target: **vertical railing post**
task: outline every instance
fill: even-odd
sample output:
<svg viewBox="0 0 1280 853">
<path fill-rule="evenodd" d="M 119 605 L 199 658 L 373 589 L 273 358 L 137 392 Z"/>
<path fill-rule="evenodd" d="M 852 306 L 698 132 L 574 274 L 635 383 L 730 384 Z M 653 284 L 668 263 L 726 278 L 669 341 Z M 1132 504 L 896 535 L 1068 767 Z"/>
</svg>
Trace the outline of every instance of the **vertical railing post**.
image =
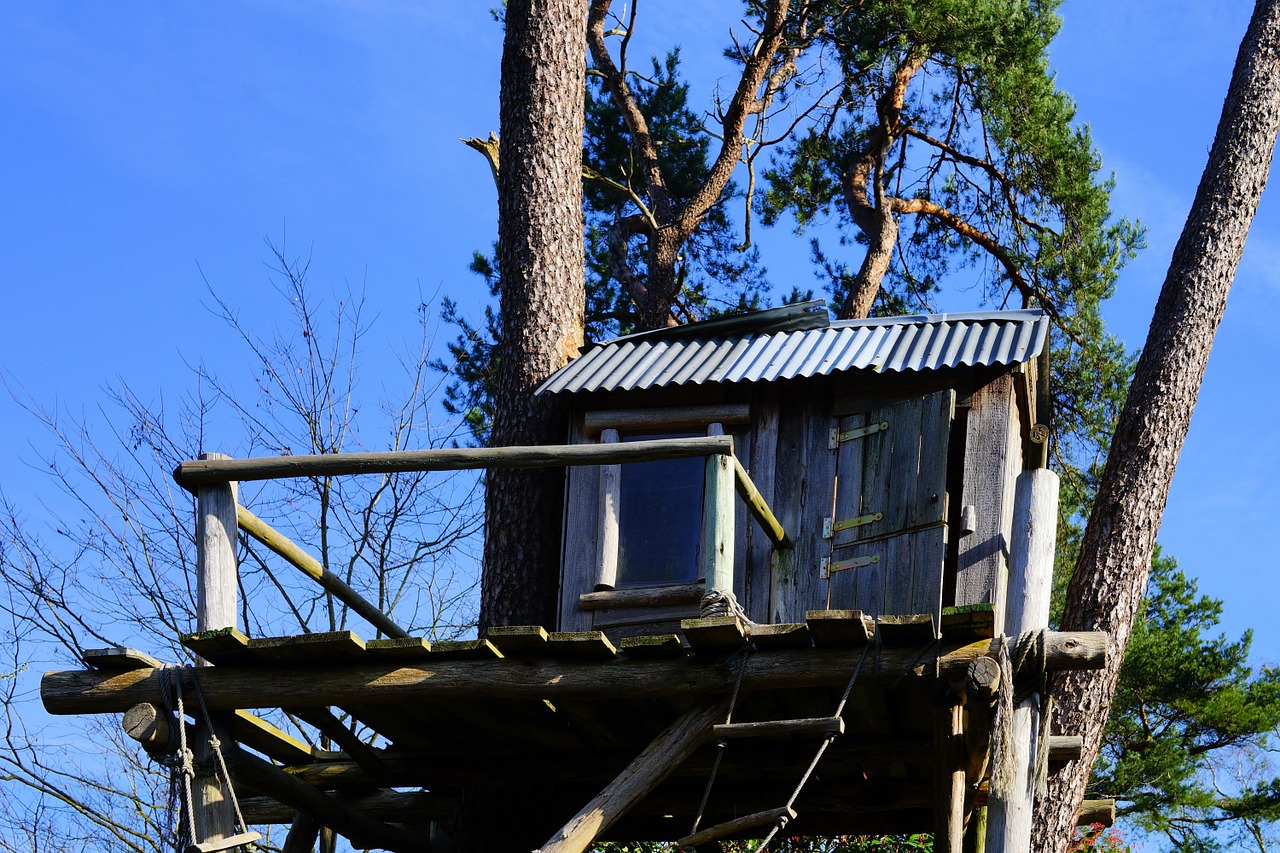
<svg viewBox="0 0 1280 853">
<path fill-rule="evenodd" d="M 619 514 L 621 465 L 613 464 L 600 466 L 600 497 L 598 527 L 598 558 L 599 574 L 595 590 L 611 590 L 616 586 L 619 555 Z M 620 435 L 618 429 L 603 429 L 599 438 L 602 444 L 620 442 Z"/>
<path fill-rule="evenodd" d="M 236 487 L 233 482 L 199 486 L 197 493 L 196 543 L 197 547 L 197 595 L 196 622 L 197 632 L 236 626 L 238 571 L 236 557 L 237 524 L 236 507 Z M 201 842 L 225 839 L 235 833 L 235 815 L 228 793 L 213 770 L 215 762 L 210 739 L 212 733 L 197 702 L 188 706 L 196 720 L 193 749 L 199 770 L 192 784 L 196 839 Z M 213 725 L 224 747 L 224 755 L 233 746 L 220 720 L 215 715 Z M 231 457 L 216 453 L 202 453 L 199 459 L 226 459 Z M 199 660 L 199 665 L 208 666 L 207 662 Z"/>
<path fill-rule="evenodd" d="M 707 456 L 705 472 L 702 555 L 706 590 L 733 592 L 733 574 L 735 524 L 734 501 L 734 470 L 732 457 L 726 453 Z M 714 435 L 724 434 L 721 424 L 711 424 L 707 434 Z"/>
<path fill-rule="evenodd" d="M 1056 534 L 1059 477 L 1048 468 L 1025 470 L 1016 481 L 1009 578 L 1004 631 L 1010 637 L 1048 627 Z M 988 802 L 987 851 L 991 853 L 1021 853 L 1030 849 L 1033 803 L 1036 784 L 1035 773 L 1040 738 L 1049 738 L 1049 732 L 1039 732 L 1041 696 L 1033 694 L 1015 706 L 1009 733 L 1013 765 L 1009 790 L 1000 790 L 992 784 Z M 1012 685 L 1002 685 L 1000 689 L 1012 689 Z"/>
</svg>

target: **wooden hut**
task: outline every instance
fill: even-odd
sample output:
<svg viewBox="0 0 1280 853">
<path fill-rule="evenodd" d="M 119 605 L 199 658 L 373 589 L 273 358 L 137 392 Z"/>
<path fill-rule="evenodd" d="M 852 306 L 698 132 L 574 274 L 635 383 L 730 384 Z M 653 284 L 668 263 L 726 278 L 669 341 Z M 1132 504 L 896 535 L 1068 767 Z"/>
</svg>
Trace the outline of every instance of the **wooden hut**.
<svg viewBox="0 0 1280 853">
<path fill-rule="evenodd" d="M 733 452 L 791 540 L 781 549 L 747 518 L 747 503 L 736 506 L 730 587 L 751 619 L 761 624 L 794 623 L 812 609 L 856 609 L 869 616 L 931 614 L 938 625 L 943 607 L 990 603 L 1003 612 L 1016 477 L 1043 459 L 1045 435 L 1037 408 L 1037 362 L 1047 349 L 1048 317 L 1039 311 L 984 312 L 830 322 L 822 303 L 808 303 L 740 317 L 633 335 L 594 347 L 551 378 L 540 390 L 563 398 L 571 416 L 570 443 L 599 443 L 698 435 L 731 435 Z M 694 616 L 707 579 L 703 507 L 708 478 L 698 458 L 571 470 L 567 492 L 559 625 L 562 630 L 602 630 L 612 638 L 669 629 Z"/>
<path fill-rule="evenodd" d="M 1104 635 L 1047 632 L 1056 496 L 1046 459 L 1038 362 L 1047 348 L 1048 322 L 1039 312 L 1016 311 L 831 322 L 820 305 L 807 304 L 634 336 L 596 346 L 549 379 L 541 391 L 564 400 L 572 425 L 566 445 L 232 460 L 214 454 L 181 464 L 174 478 L 197 496 L 199 623 L 182 640 L 206 665 L 174 669 L 132 648 L 89 651 L 86 670 L 45 673 L 41 697 L 52 714 L 123 713 L 127 733 L 176 768 L 193 748 L 191 849 L 204 852 L 239 848 L 254 837 L 248 824 L 293 823 L 284 851 L 308 851 L 321 825 L 362 846 L 437 853 L 541 844 L 543 853 L 581 853 L 603 838 L 677 840 L 691 848 L 723 838 L 935 832 L 935 850 L 959 853 L 966 833 L 997 853 L 1026 850 L 1036 753 L 1065 758 L 1073 744 L 1044 738 L 1034 691 L 1046 670 L 1102 666 Z M 494 628 L 478 640 L 434 643 L 409 634 L 236 501 L 235 481 L 401 471 L 532 466 L 568 467 L 559 624 Z M 367 641 L 348 631 L 285 637 L 247 637 L 236 628 L 236 538 L 248 534 L 346 603 L 382 636 Z M 451 831 L 478 799 L 490 810 L 478 824 L 505 840 L 453 845 Z M 319 751 L 259 716 L 256 709 L 285 710 L 295 725 L 327 736 L 341 751 Z M 991 731 L 1004 726 L 1013 765 L 992 790 Z M 1010 713 L 995 710 L 1019 682 L 1028 696 Z M 990 828 L 977 817 L 990 802 Z"/>
</svg>

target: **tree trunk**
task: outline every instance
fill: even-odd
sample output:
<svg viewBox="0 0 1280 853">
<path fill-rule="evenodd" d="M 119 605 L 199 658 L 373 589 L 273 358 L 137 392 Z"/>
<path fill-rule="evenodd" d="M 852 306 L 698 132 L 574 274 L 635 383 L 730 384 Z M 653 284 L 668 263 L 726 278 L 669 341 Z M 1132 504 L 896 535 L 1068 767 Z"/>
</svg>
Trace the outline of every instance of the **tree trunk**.
<svg viewBox="0 0 1280 853">
<path fill-rule="evenodd" d="M 539 383 L 577 354 L 583 340 L 584 282 L 581 152 L 584 121 L 586 0 L 510 0 L 506 8 L 500 97 L 499 258 L 502 287 L 500 307 L 503 326 L 496 405 L 491 442 L 496 445 L 563 443 L 566 433 L 557 401 L 533 396 Z M 505 624 L 554 625 L 564 471 L 551 469 L 542 471 L 492 471 L 486 478 L 486 528 L 480 614 L 480 627 Z"/>
<path fill-rule="evenodd" d="M 1034 848 L 1045 853 L 1065 850 L 1097 755 L 1123 655 L 1146 582 L 1157 529 L 1215 335 L 1250 224 L 1267 177 L 1280 121 L 1280 0 L 1259 0 L 1239 53 L 1210 156 L 1188 219 L 1175 249 L 1139 364 L 1112 442 L 1107 464 L 1085 533 L 1077 566 L 1068 588 L 1062 630 L 1105 630 L 1110 636 L 1108 667 L 1100 672 L 1060 674 L 1052 685 L 1059 731 L 1085 735 L 1084 755 L 1052 778 L 1048 797 L 1037 798 Z"/>
<path fill-rule="evenodd" d="M 582 343 L 585 306 L 581 158 L 584 121 L 586 0 L 507 0 L 501 77 L 498 187 L 502 338 L 498 355 L 498 385 L 491 439 L 492 446 L 562 443 L 567 432 L 557 400 L 533 396 L 538 385 L 577 354 Z M 491 626 L 516 624 L 555 627 L 564 480 L 564 469 L 492 470 L 486 474 L 486 524 L 479 621 L 481 632 Z M 517 791 L 468 787 L 454 827 L 438 827 L 434 839 L 441 850 L 470 853 L 534 849 L 556 827 L 554 819 L 524 810 Z"/>
</svg>

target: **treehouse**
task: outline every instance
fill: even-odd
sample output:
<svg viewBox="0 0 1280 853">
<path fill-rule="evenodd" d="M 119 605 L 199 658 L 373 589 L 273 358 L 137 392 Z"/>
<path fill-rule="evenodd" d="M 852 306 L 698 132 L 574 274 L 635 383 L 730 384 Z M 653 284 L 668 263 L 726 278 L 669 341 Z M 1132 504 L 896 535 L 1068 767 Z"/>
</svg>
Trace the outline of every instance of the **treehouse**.
<svg viewBox="0 0 1280 853">
<path fill-rule="evenodd" d="M 401 851 L 538 850 L 580 853 L 601 839 L 662 840 L 711 851 L 721 839 L 915 832 L 934 832 L 935 850 L 959 853 L 967 837 L 996 853 L 1027 850 L 1036 767 L 1078 754 L 1079 738 L 1050 737 L 1038 701 L 1046 671 L 1103 665 L 1104 635 L 1047 631 L 1056 512 L 1056 477 L 1045 468 L 1045 316 L 1024 311 L 829 322 L 820 305 L 807 304 L 631 336 L 590 348 L 539 389 L 564 404 L 571 425 L 565 445 L 242 459 L 209 455 L 180 465 L 174 479 L 197 496 L 197 626 L 182 638 L 200 666 L 174 666 L 127 647 L 87 652 L 84 670 L 45 673 L 41 699 L 54 714 L 119 713 L 125 730 L 191 790 L 179 829 L 193 851 L 245 849 L 267 824 L 290 824 L 283 851 L 309 851 L 323 826 L 361 846 Z M 557 625 L 494 627 L 477 640 L 437 642 L 413 636 L 237 501 L 236 481 L 526 466 L 567 469 Z M 237 629 L 236 540 L 243 534 L 309 576 L 369 623 L 371 640 L 350 632 L 250 638 Z M 317 749 L 320 734 L 337 750 Z"/>
</svg>

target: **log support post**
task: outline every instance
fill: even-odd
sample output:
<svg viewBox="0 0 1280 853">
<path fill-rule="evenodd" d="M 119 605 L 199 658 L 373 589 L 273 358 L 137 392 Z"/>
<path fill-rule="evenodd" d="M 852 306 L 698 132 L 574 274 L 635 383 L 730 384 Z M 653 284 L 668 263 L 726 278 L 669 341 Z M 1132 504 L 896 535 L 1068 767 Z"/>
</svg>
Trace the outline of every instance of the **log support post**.
<svg viewBox="0 0 1280 853">
<path fill-rule="evenodd" d="M 197 488 L 197 585 L 196 630 L 200 632 L 236 626 L 236 611 L 238 574 L 236 556 L 237 524 L 235 483 L 206 483 Z M 199 771 L 191 783 L 194 806 L 194 830 L 197 842 L 220 841 L 236 833 L 234 809 L 224 783 L 212 769 Z M 191 745 L 198 768 L 213 768 L 216 764 L 210 737 L 216 733 L 224 755 L 235 747 L 229 735 L 228 714 L 213 712 L 213 729 L 195 707 L 194 741 Z M 223 460 L 231 458 L 217 453 L 203 453 L 200 460 Z"/>
<path fill-rule="evenodd" d="M 933 850 L 937 853 L 962 853 L 966 792 L 964 763 L 962 759 L 963 706 L 948 692 L 944 705 L 936 711 L 935 744 L 936 763 L 935 786 L 935 837 Z"/>
<path fill-rule="evenodd" d="M 703 572 L 707 591 L 733 592 L 734 531 L 735 521 L 734 505 L 735 477 L 732 453 L 710 455 L 706 458 L 702 546 Z M 712 424 L 709 431 L 714 435 L 723 430 L 720 424 Z"/>
<path fill-rule="evenodd" d="M 1010 636 L 1046 628 L 1048 624 L 1056 532 L 1059 481 L 1057 475 L 1048 469 L 1031 469 L 1020 474 L 1016 485 L 1009 581 L 1005 617 L 1005 633 Z M 1015 706 L 1010 731 L 1013 765 L 1009 790 L 1000 790 L 993 784 L 988 803 L 987 850 L 991 853 L 1021 853 L 1030 849 L 1037 754 L 1040 738 L 1048 738 L 1048 732 L 1039 732 L 1040 697 L 1034 694 Z"/>
</svg>

